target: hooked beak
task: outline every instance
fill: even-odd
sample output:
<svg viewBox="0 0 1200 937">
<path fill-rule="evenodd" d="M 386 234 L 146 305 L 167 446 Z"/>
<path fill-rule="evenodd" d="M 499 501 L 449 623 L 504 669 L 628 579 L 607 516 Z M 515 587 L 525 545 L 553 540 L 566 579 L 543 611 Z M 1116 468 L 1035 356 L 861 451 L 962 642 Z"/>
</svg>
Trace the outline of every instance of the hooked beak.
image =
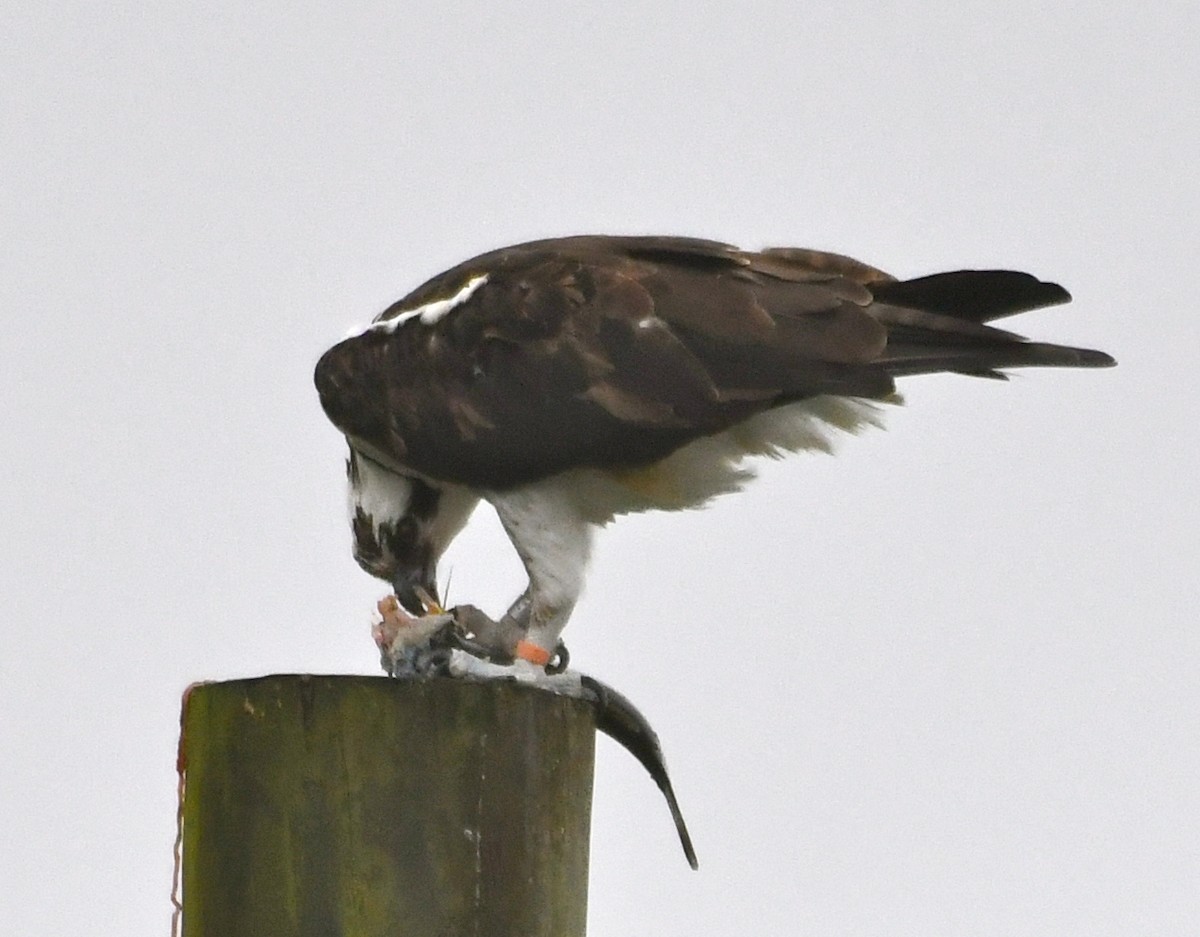
<svg viewBox="0 0 1200 937">
<path fill-rule="evenodd" d="M 418 569 L 399 572 L 393 584 L 395 595 L 405 610 L 416 617 L 442 611 L 433 570 Z"/>
</svg>

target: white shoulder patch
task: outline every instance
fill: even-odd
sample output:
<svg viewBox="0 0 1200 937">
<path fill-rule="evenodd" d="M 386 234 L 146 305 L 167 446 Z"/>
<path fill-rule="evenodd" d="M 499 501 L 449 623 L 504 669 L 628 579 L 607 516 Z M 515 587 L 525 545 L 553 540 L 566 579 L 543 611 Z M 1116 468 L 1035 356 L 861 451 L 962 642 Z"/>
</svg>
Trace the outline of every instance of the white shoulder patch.
<svg viewBox="0 0 1200 937">
<path fill-rule="evenodd" d="M 449 297 L 428 302 L 413 309 L 404 311 L 389 319 L 370 323 L 366 326 L 352 330 L 347 336 L 348 338 L 363 334 L 369 331 L 382 331 L 390 334 L 406 322 L 418 318 L 423 325 L 434 325 L 455 308 L 466 302 L 488 279 L 488 274 L 480 274 L 470 278 L 455 294 Z"/>
</svg>

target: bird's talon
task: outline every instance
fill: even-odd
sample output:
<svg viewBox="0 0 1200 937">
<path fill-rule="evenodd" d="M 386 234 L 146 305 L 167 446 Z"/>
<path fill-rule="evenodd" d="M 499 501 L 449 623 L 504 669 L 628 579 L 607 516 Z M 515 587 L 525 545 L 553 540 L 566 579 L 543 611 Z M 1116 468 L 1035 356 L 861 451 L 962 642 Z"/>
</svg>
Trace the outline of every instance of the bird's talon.
<svg viewBox="0 0 1200 937">
<path fill-rule="evenodd" d="M 560 640 L 556 647 L 556 651 L 554 656 L 546 666 L 547 673 L 552 674 L 557 674 L 565 672 L 569 668 L 570 655 L 566 645 Z"/>
<path fill-rule="evenodd" d="M 473 606 L 459 606 L 452 610 L 414 616 L 401 605 L 394 594 L 378 600 L 371 633 L 380 652 L 383 669 L 393 677 L 406 677 L 464 673 L 496 679 L 504 677 L 525 682 L 541 682 L 544 677 L 561 675 L 567 671 L 570 655 L 561 640 L 552 654 L 539 645 L 524 638 L 521 628 L 506 618 L 496 621 Z M 437 607 L 426 593 L 418 597 L 426 606 Z M 459 665 L 454 664 L 454 655 L 461 655 Z M 467 662 L 467 658 L 477 661 L 478 665 Z"/>
</svg>

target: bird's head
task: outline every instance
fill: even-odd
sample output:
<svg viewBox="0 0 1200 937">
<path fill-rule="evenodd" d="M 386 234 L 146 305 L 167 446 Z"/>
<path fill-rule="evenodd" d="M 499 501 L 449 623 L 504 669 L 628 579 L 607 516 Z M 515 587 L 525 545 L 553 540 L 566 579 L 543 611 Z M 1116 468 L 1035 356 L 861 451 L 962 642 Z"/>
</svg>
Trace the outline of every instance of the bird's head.
<svg viewBox="0 0 1200 937">
<path fill-rule="evenodd" d="M 363 570 L 391 584 L 400 602 L 408 612 L 417 616 L 430 611 L 429 600 L 440 604 L 436 581 L 437 563 L 446 548 L 465 523 L 477 502 L 476 496 L 460 488 L 435 486 L 420 478 L 393 471 L 352 448 L 347 464 L 349 499 L 355 558 Z"/>
</svg>

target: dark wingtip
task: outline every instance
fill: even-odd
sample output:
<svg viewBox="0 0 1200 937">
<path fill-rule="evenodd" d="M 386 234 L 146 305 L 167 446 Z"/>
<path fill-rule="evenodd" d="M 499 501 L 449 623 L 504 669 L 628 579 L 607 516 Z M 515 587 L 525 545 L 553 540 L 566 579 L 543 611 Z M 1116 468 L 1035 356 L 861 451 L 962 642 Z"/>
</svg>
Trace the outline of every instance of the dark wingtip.
<svg viewBox="0 0 1200 937">
<path fill-rule="evenodd" d="M 1070 292 L 1060 284 L 1050 281 L 1038 281 L 1041 287 L 1045 297 L 1045 305 L 1049 306 L 1070 303 L 1073 298 Z"/>
<path fill-rule="evenodd" d="M 1091 349 L 1031 342 L 1024 346 L 1033 351 L 1030 363 L 1067 367 L 1090 368 L 1101 368 L 1115 366 L 1117 362 L 1113 357 L 1102 351 Z"/>
<path fill-rule="evenodd" d="M 884 302 L 980 323 L 1040 308 L 1070 302 L 1072 297 L 1064 287 L 1052 281 L 1043 281 L 1030 274 L 1018 271 L 992 270 L 957 270 L 907 280 L 871 285 L 872 293 Z"/>
<path fill-rule="evenodd" d="M 1079 349 L 1079 365 L 1085 367 L 1114 367 L 1117 363 L 1116 359 L 1106 353 L 1097 350 L 1083 349 Z"/>
<path fill-rule="evenodd" d="M 1102 351 L 1091 349 L 1038 342 L 1027 342 L 1013 345 L 1011 358 L 1002 362 L 992 362 L 993 367 L 1007 368 L 1012 367 L 1037 366 L 1079 368 L 1100 368 L 1116 366 L 1116 362 L 1113 357 Z"/>
</svg>

